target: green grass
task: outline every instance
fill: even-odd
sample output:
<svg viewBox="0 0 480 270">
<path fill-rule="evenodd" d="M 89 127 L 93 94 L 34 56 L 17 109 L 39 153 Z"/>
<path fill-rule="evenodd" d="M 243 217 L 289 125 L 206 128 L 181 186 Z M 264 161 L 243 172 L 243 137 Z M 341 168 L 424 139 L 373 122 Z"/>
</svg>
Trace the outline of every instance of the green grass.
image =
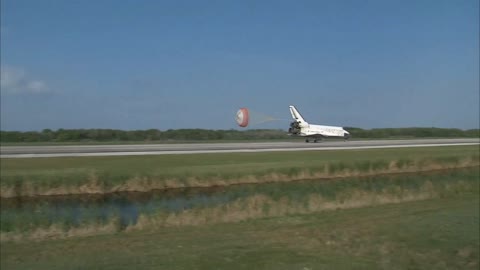
<svg viewBox="0 0 480 270">
<path fill-rule="evenodd" d="M 54 142 L 2 142 L 1 145 L 4 146 L 50 146 L 73 145 L 137 145 L 160 144 L 174 144 L 197 143 L 203 144 L 216 143 L 243 143 L 268 142 L 303 141 L 305 140 L 303 138 L 285 137 L 287 138 L 273 139 L 239 139 L 205 140 L 159 140 L 131 141 L 76 141 Z M 412 139 L 419 139 L 417 138 L 409 138 Z"/>
<path fill-rule="evenodd" d="M 477 193 L 421 201 L 333 211 L 307 215 L 297 215 L 251 220 L 241 223 L 175 227 L 91 237 L 33 242 L 13 242 L 1 243 L 1 270 L 16 269 L 479 269 L 479 198 Z"/>
<path fill-rule="evenodd" d="M 223 139 L 215 140 L 211 139 L 199 140 L 172 140 L 174 139 L 156 140 L 130 141 L 118 141 L 113 140 L 109 141 L 95 141 L 91 140 L 77 141 L 65 141 L 61 142 L 57 141 L 43 142 L 1 142 L 1 146 L 40 146 L 83 145 L 122 145 L 129 144 L 127 145 L 164 144 L 174 144 L 197 143 L 242 143 L 249 142 L 247 143 L 264 142 L 291 142 L 293 141 L 304 142 L 305 138 L 299 137 L 285 136 L 285 138 L 255 139 L 246 138 L 244 139 Z M 353 141 L 362 141 L 385 140 L 412 140 L 435 139 L 465 139 L 476 138 L 474 137 L 424 137 L 402 136 L 392 136 L 394 137 L 380 138 L 365 138 L 355 137 L 348 140 Z M 327 141 L 343 141 L 343 138 L 331 138 Z"/>
<path fill-rule="evenodd" d="M 197 190 L 189 194 L 179 194 L 172 196 L 162 193 L 154 193 L 146 197 L 128 198 L 128 194 L 121 197 L 104 197 L 101 202 L 97 200 L 86 203 L 88 198 L 66 199 L 53 201 L 40 200 L 24 203 L 20 207 L 17 199 L 3 200 L 1 206 L 0 230 L 2 234 L 2 240 L 17 238 L 28 239 L 57 238 L 119 232 L 123 230 L 141 230 L 151 228 L 233 222 L 298 213 L 313 213 L 335 209 L 342 209 L 419 200 L 457 196 L 459 194 L 479 194 L 479 167 L 437 172 L 375 176 L 359 178 L 349 178 L 325 181 L 316 180 L 231 186 L 215 193 L 207 189 Z M 136 214 L 131 215 L 133 206 Z"/>
<path fill-rule="evenodd" d="M 364 173 L 393 171 L 389 167 L 393 161 L 397 170 L 410 169 L 425 169 L 434 164 L 436 168 L 457 166 L 466 160 L 472 165 L 478 165 L 479 157 L 479 146 L 448 146 L 442 147 L 361 150 L 246 153 L 208 154 L 140 156 L 98 157 L 83 157 L 2 159 L 0 170 L 2 196 L 81 193 L 86 192 L 109 192 L 120 189 L 125 190 L 145 190 L 174 187 L 220 185 L 251 182 L 280 181 Z"/>
<path fill-rule="evenodd" d="M 94 145 L 138 145 L 161 144 L 200 144 L 233 143 L 260 143 L 267 142 L 265 143 L 278 142 L 304 142 L 306 138 L 300 137 L 285 136 L 285 138 L 255 139 L 245 138 L 247 139 L 239 139 L 199 140 L 176 139 L 156 140 L 134 141 L 87 141 L 89 140 L 81 141 L 69 141 L 57 142 L 53 141 L 49 142 L 1 142 L 1 146 L 59 146 Z M 389 138 L 353 138 L 348 141 L 362 141 L 385 140 L 411 140 L 434 139 L 469 139 L 472 137 L 461 137 L 457 138 L 451 137 L 430 137 L 426 138 L 410 137 L 393 137 Z M 344 138 L 329 138 L 328 141 L 344 141 Z"/>
</svg>

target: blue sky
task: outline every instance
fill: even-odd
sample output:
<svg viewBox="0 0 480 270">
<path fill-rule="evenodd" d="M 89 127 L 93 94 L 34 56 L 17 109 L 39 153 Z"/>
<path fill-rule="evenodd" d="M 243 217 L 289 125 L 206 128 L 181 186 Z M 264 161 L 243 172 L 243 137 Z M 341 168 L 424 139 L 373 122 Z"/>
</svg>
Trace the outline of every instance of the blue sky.
<svg viewBox="0 0 480 270">
<path fill-rule="evenodd" d="M 316 1 L 123 1 L 1 0 L 1 130 L 34 130 L 66 128 L 165 129 L 190 128 L 225 129 L 237 128 L 234 118 L 237 108 L 244 107 L 280 118 L 289 118 L 288 105 L 296 105 L 307 120 L 314 123 L 367 128 L 392 127 L 442 127 L 467 129 L 479 127 L 479 1 L 433 1 L 429 0 L 393 1 Z M 287 128 L 288 122 L 279 121 L 260 125 L 253 128 Z"/>
</svg>

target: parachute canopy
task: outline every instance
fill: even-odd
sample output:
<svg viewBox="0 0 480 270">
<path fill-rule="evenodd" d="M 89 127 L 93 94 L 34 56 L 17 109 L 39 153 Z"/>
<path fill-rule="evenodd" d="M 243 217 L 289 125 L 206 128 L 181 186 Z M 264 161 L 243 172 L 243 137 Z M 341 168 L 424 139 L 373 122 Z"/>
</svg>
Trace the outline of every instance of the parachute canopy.
<svg viewBox="0 0 480 270">
<path fill-rule="evenodd" d="M 236 116 L 236 120 L 237 124 L 241 127 L 247 127 L 249 123 L 249 112 L 247 108 L 241 108 L 237 111 Z"/>
</svg>

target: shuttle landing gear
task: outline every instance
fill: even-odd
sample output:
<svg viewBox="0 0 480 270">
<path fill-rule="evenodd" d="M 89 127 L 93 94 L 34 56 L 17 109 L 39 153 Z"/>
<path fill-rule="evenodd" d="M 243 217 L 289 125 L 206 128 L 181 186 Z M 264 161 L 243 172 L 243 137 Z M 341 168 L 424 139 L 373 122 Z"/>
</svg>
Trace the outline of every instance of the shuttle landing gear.
<svg viewBox="0 0 480 270">
<path fill-rule="evenodd" d="M 305 142 L 308 143 L 309 143 L 309 139 L 305 139 Z"/>
</svg>

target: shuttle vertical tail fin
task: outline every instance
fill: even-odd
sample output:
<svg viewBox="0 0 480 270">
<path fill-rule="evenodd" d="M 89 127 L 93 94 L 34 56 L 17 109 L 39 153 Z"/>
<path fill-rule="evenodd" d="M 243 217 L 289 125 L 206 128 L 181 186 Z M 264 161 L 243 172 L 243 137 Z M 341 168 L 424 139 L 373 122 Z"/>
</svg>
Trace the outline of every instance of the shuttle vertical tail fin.
<svg viewBox="0 0 480 270">
<path fill-rule="evenodd" d="M 308 125 L 308 124 L 301 115 L 295 107 L 295 106 L 290 105 L 292 106 L 289 106 L 291 115 L 292 115 L 292 118 L 297 121 L 300 125 Z"/>
</svg>

